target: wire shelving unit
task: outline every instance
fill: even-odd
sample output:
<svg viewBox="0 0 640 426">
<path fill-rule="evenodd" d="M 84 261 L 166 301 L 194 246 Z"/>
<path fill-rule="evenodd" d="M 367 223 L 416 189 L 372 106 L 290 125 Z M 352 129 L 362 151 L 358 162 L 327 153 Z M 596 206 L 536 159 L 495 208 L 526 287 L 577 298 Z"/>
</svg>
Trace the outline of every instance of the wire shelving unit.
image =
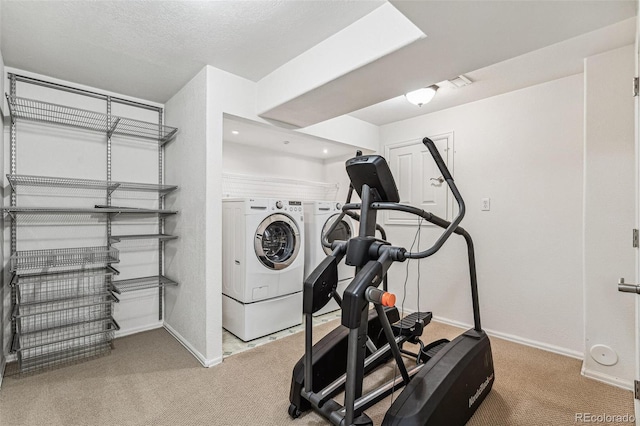
<svg viewBox="0 0 640 426">
<path fill-rule="evenodd" d="M 164 209 L 164 197 L 176 190 L 177 186 L 164 184 L 163 173 L 164 145 L 176 136 L 178 128 L 164 125 L 162 108 L 9 73 L 10 92 L 7 96 L 10 118 L 10 172 L 6 177 L 11 189 L 11 204 L 1 210 L 11 218 L 11 253 L 9 259 L 11 298 L 12 353 L 16 355 L 18 367 L 9 369 L 24 374 L 107 354 L 112 350 L 115 333 L 121 328 L 113 318 L 113 304 L 120 302 L 116 294 L 151 288 L 159 290 L 159 320 L 163 317 L 163 287 L 179 285 L 164 275 L 164 243 L 178 237 L 164 234 L 164 219 L 178 211 Z M 21 121 L 78 129 L 81 139 L 86 131 L 105 135 L 106 175 L 104 180 L 17 174 L 17 125 Z M 52 222 L 68 216 L 97 218 L 106 226 L 105 245 L 101 246 L 28 250 L 18 250 L 18 217 L 22 226 Z M 157 145 L 158 161 L 158 183 L 137 183 L 112 179 L 112 141 L 113 137 L 125 137 L 119 141 L 127 144 L 127 137 L 152 142 Z M 134 239 L 152 239 L 158 241 L 158 276 L 114 281 L 119 272 L 112 265 L 120 263 L 120 252 L 111 244 Z M 104 100 L 105 113 L 15 96 L 17 81 Z M 65 188 L 97 191 L 100 198 L 104 197 L 104 204 L 75 207 L 24 206 L 18 203 L 19 194 L 29 187 L 38 187 L 37 193 L 46 197 L 65 197 Z M 148 234 L 112 235 L 112 222 L 122 214 L 130 218 L 157 217 L 157 232 Z M 157 194 L 157 208 L 142 208 L 112 205 L 111 198 L 115 191 Z M 112 102 L 158 112 L 158 122 L 147 122 L 111 114 Z"/>
</svg>

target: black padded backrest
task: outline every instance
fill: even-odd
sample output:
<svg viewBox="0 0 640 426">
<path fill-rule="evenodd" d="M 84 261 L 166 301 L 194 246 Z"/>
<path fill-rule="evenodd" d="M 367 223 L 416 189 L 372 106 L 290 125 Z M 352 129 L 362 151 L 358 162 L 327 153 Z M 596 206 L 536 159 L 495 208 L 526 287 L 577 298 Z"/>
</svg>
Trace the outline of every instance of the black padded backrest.
<svg viewBox="0 0 640 426">
<path fill-rule="evenodd" d="M 346 169 L 352 184 L 358 194 L 362 199 L 362 186 L 365 184 L 372 188 L 374 201 L 399 203 L 400 199 L 396 185 L 386 160 L 382 156 L 376 155 L 366 155 L 352 158 L 346 161 Z"/>
</svg>

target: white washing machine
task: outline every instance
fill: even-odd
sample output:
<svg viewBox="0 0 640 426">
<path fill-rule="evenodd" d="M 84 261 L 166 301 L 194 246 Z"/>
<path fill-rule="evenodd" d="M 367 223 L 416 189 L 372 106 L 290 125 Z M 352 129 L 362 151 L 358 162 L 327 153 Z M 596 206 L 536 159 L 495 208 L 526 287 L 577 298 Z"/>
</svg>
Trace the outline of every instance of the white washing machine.
<svg viewBox="0 0 640 426">
<path fill-rule="evenodd" d="M 342 205 L 338 202 L 314 201 L 314 202 L 304 202 L 305 214 L 305 279 L 330 252 L 330 249 L 322 246 L 321 237 L 333 224 L 341 212 Z M 347 240 L 357 235 L 357 231 L 351 218 L 345 216 L 334 230 L 328 237 L 329 242 L 336 240 Z M 351 282 L 355 274 L 355 267 L 346 265 L 343 258 L 338 267 L 338 284 L 337 288 L 338 294 L 342 297 L 344 290 Z M 319 315 L 339 309 L 338 304 L 332 299 L 327 305 L 313 315 Z"/>
<path fill-rule="evenodd" d="M 302 202 L 285 200 L 244 198 L 240 199 L 223 199 L 223 228 L 222 232 L 223 248 L 223 298 L 222 303 L 223 327 L 244 341 L 251 340 L 300 324 L 302 320 L 302 295 L 304 272 L 304 215 Z"/>
</svg>

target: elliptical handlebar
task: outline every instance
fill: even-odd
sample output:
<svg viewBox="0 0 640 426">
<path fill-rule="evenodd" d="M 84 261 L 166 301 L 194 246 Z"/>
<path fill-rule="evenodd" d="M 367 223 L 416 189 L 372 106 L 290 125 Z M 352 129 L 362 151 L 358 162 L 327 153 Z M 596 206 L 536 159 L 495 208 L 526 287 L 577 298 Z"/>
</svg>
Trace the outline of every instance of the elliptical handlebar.
<svg viewBox="0 0 640 426">
<path fill-rule="evenodd" d="M 410 252 L 405 252 L 405 258 L 421 259 L 432 255 L 440 249 L 444 243 L 456 229 L 464 217 L 466 210 L 464 201 L 456 186 L 454 181 L 435 144 L 431 139 L 425 137 L 422 142 L 429 150 L 440 171 L 451 191 L 458 205 L 458 213 L 454 220 L 448 226 L 443 233 L 429 249 L 419 252 L 414 253 Z M 423 216 L 418 212 L 402 209 L 398 209 L 421 216 Z M 402 206 L 406 208 L 411 206 Z"/>
<path fill-rule="evenodd" d="M 428 257 L 437 252 L 451 235 L 457 229 L 465 214 L 466 210 L 464 201 L 446 165 L 433 141 L 426 136 L 422 142 L 428 149 L 436 164 L 440 172 L 447 183 L 458 205 L 458 213 L 454 220 L 449 222 L 439 218 L 430 213 L 412 206 L 389 202 L 375 202 L 371 204 L 371 208 L 378 210 L 392 210 L 401 211 L 419 216 L 436 225 L 441 227 L 445 230 L 430 248 L 419 252 L 404 252 L 402 260 L 410 258 L 415 259 L 420 259 Z M 343 206 L 343 213 L 353 217 L 350 210 L 361 210 L 361 203 L 348 203 Z M 381 248 L 384 251 L 392 248 L 389 245 Z"/>
</svg>

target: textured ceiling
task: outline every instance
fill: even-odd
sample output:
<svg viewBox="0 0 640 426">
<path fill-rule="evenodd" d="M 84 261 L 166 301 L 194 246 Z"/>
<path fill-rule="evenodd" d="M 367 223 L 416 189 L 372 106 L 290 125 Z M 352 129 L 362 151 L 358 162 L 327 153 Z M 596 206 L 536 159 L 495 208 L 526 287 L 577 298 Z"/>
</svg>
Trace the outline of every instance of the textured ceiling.
<svg viewBox="0 0 640 426">
<path fill-rule="evenodd" d="M 206 64 L 256 81 L 386 3 L 379 0 L 343 1 L 339 0 L 193 1 L 2 1 L 1 44 L 5 65 L 152 101 L 165 102 Z M 290 102 L 290 109 L 310 114 L 320 111 L 323 115 L 317 121 L 389 100 L 352 114 L 375 125 L 399 120 L 577 72 L 583 57 L 630 42 L 629 24 L 607 33 L 606 37 L 587 37 L 577 42 L 581 35 L 635 16 L 636 0 L 519 1 L 414 1 L 392 0 L 392 4 L 425 33 L 427 37 L 319 87 L 309 87 L 307 92 Z M 410 90 L 464 73 L 478 80 L 474 85 L 460 89 L 447 100 L 443 90 L 432 104 L 417 110 L 396 97 Z M 340 48 L 323 61 L 328 67 L 340 60 Z"/>
<path fill-rule="evenodd" d="M 381 0 L 351 1 L 255 1 L 2 1 L 2 51 L 6 65 L 71 81 L 160 102 L 166 101 L 206 64 L 255 81 L 383 4 Z"/>
</svg>

